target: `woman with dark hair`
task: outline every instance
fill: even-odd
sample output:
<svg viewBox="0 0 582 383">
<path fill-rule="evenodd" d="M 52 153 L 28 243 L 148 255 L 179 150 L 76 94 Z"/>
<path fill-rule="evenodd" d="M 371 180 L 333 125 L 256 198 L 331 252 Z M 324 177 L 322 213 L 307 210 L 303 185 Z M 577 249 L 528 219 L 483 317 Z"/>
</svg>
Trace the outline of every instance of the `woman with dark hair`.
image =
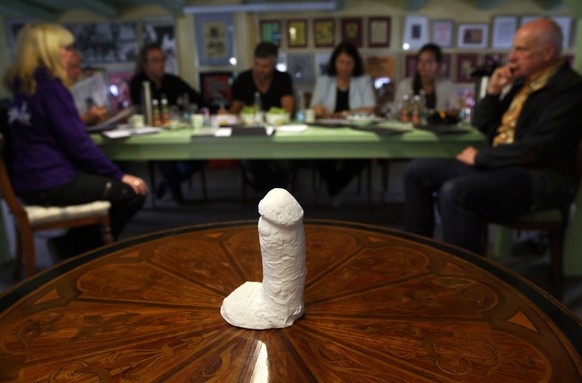
<svg viewBox="0 0 582 383">
<path fill-rule="evenodd" d="M 311 106 L 318 117 L 342 116 L 352 113 L 373 113 L 376 103 L 371 78 L 363 73 L 363 63 L 360 54 L 355 46 L 347 42 L 342 42 L 334 49 L 329 62 L 326 75 L 320 76 L 317 80 L 311 102 Z"/>
<path fill-rule="evenodd" d="M 343 42 L 334 49 L 328 65 L 327 75 L 318 78 L 312 99 L 311 106 L 318 117 L 344 117 L 351 113 L 373 113 L 376 103 L 371 78 L 363 73 L 363 63 L 356 47 L 349 43 Z M 341 197 L 340 192 L 349 184 L 351 180 L 367 166 L 369 160 L 317 160 L 314 164 L 327 186 L 333 207 L 341 205 Z"/>
<path fill-rule="evenodd" d="M 430 110 L 434 110 L 446 112 L 449 114 L 454 114 L 458 113 L 458 98 L 452 82 L 448 79 L 440 78 L 439 73 L 443 59 L 443 55 L 440 47 L 432 42 L 423 46 L 419 51 L 416 57 L 416 72 L 414 76 L 402 80 L 398 86 L 394 100 L 397 104 L 404 99 L 405 95 L 412 96 L 424 93 L 425 101 L 425 107 Z"/>
</svg>

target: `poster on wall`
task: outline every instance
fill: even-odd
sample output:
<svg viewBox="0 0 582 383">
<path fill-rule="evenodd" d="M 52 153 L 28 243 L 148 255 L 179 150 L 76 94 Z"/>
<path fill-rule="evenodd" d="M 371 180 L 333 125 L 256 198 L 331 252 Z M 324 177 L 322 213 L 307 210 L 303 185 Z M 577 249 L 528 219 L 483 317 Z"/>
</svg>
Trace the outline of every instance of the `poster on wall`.
<svg viewBox="0 0 582 383">
<path fill-rule="evenodd" d="M 418 49 L 428 42 L 428 26 L 429 24 L 428 17 L 422 16 L 407 16 L 405 19 L 404 33 L 403 44 L 403 49 L 407 50 L 410 49 Z"/>
<path fill-rule="evenodd" d="M 207 14 L 195 16 L 196 40 L 199 66 L 229 66 L 234 55 L 234 45 L 233 41 L 234 25 L 234 16 L 231 14 Z"/>
<path fill-rule="evenodd" d="M 127 67 L 107 70 L 108 85 L 109 87 L 109 96 L 111 108 L 111 112 L 115 113 L 120 110 L 128 108 L 132 104 L 129 85 L 134 73 L 133 67 Z"/>
<path fill-rule="evenodd" d="M 272 43 L 279 47 L 281 43 L 281 22 L 278 20 L 260 20 L 260 41 Z"/>
<path fill-rule="evenodd" d="M 204 104 L 211 108 L 213 111 L 222 108 L 227 108 L 231 98 L 231 92 L 232 72 L 226 71 L 221 71 L 217 72 L 206 72 L 200 73 L 200 85 L 201 93 Z"/>
<path fill-rule="evenodd" d="M 94 65 L 120 63 L 134 63 L 137 58 L 138 47 L 136 27 L 136 23 L 132 22 L 105 22 L 97 23 L 69 24 L 65 25 L 72 33 L 75 37 L 75 46 L 82 55 L 83 65 Z"/>
<path fill-rule="evenodd" d="M 315 82 L 314 69 L 314 61 L 312 53 L 289 53 L 287 57 L 287 72 L 292 78 L 294 84 L 311 84 Z"/>
<path fill-rule="evenodd" d="M 164 52 L 166 57 L 165 70 L 167 73 L 178 74 L 178 63 L 174 20 L 170 17 L 161 17 L 159 18 L 143 18 L 142 31 L 143 40 L 144 44 L 155 43 L 159 44 Z"/>
<path fill-rule="evenodd" d="M 478 55 L 475 53 L 462 53 L 456 55 L 456 83 L 470 83 L 474 82 L 473 77 L 472 79 L 471 74 L 477 66 L 478 59 Z"/>
</svg>

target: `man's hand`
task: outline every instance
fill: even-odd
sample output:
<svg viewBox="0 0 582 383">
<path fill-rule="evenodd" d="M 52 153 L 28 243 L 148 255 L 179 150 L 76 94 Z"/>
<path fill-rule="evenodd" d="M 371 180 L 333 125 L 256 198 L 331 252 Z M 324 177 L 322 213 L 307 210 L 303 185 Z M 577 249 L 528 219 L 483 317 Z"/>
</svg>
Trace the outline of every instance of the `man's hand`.
<svg viewBox="0 0 582 383">
<path fill-rule="evenodd" d="M 80 117 L 86 125 L 94 125 L 103 121 L 108 118 L 108 112 L 107 108 L 99 106 L 92 106 Z"/>
<path fill-rule="evenodd" d="M 478 150 L 471 146 L 466 147 L 461 153 L 459 153 L 456 157 L 457 160 L 466 164 L 470 166 L 474 166 L 475 164 L 475 158 L 478 152 Z"/>
<path fill-rule="evenodd" d="M 504 87 L 513 82 L 515 79 L 514 73 L 516 69 L 515 64 L 510 63 L 506 65 L 498 68 L 492 74 L 488 85 L 487 92 L 493 95 L 499 95 Z"/>
</svg>

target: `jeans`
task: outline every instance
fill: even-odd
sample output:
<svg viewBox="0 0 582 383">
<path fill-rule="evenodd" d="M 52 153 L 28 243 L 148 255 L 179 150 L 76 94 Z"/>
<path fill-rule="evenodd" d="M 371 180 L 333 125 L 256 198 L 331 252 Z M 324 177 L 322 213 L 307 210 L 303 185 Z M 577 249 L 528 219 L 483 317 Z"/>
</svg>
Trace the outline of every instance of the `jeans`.
<svg viewBox="0 0 582 383">
<path fill-rule="evenodd" d="M 53 206 L 64 206 L 88 203 L 100 200 L 108 201 L 112 204 L 109 212 L 111 224 L 111 233 L 114 239 L 118 239 L 123 228 L 126 224 L 141 208 L 146 200 L 144 196 L 136 194 L 130 186 L 118 180 L 97 175 L 80 173 L 70 182 L 61 186 L 37 192 L 19 193 L 24 202 L 30 205 Z M 101 233 L 97 226 L 71 228 L 66 235 L 68 243 L 75 253 L 79 254 L 102 245 Z"/>
<path fill-rule="evenodd" d="M 406 218 L 405 231 L 432 237 L 434 229 L 434 205 L 436 201 L 442 221 L 443 240 L 479 254 L 483 252 L 484 247 L 482 231 L 484 222 L 502 222 L 531 211 L 533 194 L 531 177 L 527 169 L 519 167 L 513 167 L 485 170 L 470 166 L 452 158 L 446 159 L 417 159 L 410 162 L 404 174 L 404 187 L 406 199 Z"/>
</svg>

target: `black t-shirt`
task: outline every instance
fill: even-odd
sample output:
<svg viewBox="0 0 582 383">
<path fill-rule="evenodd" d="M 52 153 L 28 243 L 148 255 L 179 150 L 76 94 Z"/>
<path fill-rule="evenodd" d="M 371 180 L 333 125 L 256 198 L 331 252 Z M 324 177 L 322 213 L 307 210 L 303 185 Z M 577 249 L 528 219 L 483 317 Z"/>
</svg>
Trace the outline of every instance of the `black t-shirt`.
<svg viewBox="0 0 582 383">
<path fill-rule="evenodd" d="M 178 97 L 182 97 L 184 94 L 188 94 L 190 104 L 195 104 L 199 107 L 205 106 L 203 104 L 201 95 L 197 92 L 179 77 L 171 74 L 165 74 L 162 80 L 161 87 L 158 89 L 147 77 L 144 73 L 139 73 L 132 78 L 130 84 L 130 92 L 132 103 L 135 105 L 140 105 L 141 101 L 142 83 L 147 80 L 150 84 L 152 99 L 161 99 L 162 94 L 166 96 L 169 105 L 177 105 Z"/>
<path fill-rule="evenodd" d="M 272 107 L 282 108 L 281 101 L 281 97 L 289 95 L 293 95 L 292 82 L 291 77 L 286 73 L 275 70 L 272 82 L 266 93 L 261 93 L 262 110 L 267 111 Z M 258 90 L 256 87 L 252 77 L 252 73 L 249 69 L 248 71 L 242 72 L 235 81 L 232 88 L 232 97 L 233 101 L 240 101 L 247 106 L 252 106 L 254 103 L 254 95 Z"/>
<path fill-rule="evenodd" d="M 337 89 L 336 100 L 335 113 L 346 111 L 350 110 L 349 103 L 349 87 L 347 90 L 343 91 Z"/>
</svg>

